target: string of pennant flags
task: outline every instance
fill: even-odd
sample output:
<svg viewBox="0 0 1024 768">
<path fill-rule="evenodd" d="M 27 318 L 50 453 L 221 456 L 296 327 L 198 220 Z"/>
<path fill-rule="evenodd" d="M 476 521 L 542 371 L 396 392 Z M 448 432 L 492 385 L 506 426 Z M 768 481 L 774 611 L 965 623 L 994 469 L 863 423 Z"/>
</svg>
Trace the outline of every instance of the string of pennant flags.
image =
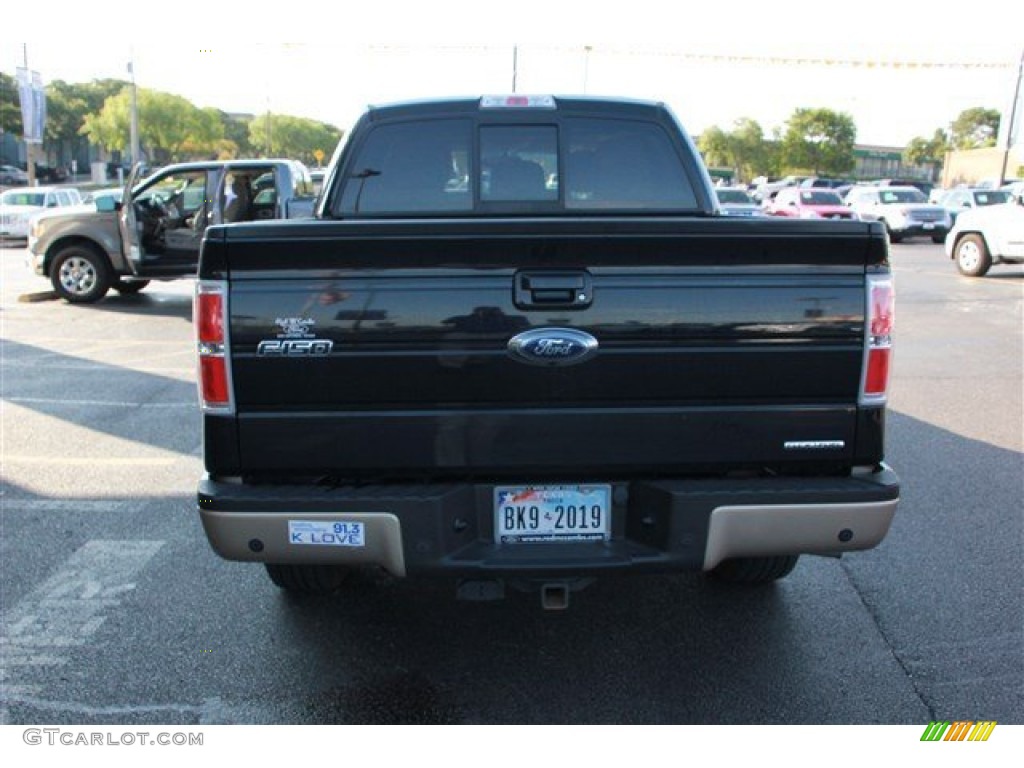
<svg viewBox="0 0 1024 768">
<path fill-rule="evenodd" d="M 668 54 L 674 58 L 696 61 L 716 63 L 727 63 L 774 66 L 817 66 L 874 69 L 929 69 L 998 70 L 1009 69 L 1014 66 L 1014 62 L 978 61 L 941 61 L 933 60 L 917 61 L 895 60 L 794 57 L 699 54 Z"/>
<path fill-rule="evenodd" d="M 855 58 L 827 56 L 796 56 L 749 54 L 733 54 L 648 50 L 636 50 L 587 46 L 572 48 L 564 46 L 553 46 L 549 47 L 525 45 L 515 47 L 524 52 L 532 50 L 550 53 L 574 53 L 588 54 L 596 52 L 625 56 L 646 56 L 680 60 L 688 62 L 761 66 L 810 66 L 864 69 L 951 70 L 1008 70 L 1019 66 L 1016 60 L 966 60 Z M 494 53 L 510 49 L 493 46 L 454 45 L 424 46 L 410 45 L 373 45 L 368 47 L 375 52 L 392 52 L 422 50 L 425 46 L 437 52 L 473 51 Z"/>
</svg>

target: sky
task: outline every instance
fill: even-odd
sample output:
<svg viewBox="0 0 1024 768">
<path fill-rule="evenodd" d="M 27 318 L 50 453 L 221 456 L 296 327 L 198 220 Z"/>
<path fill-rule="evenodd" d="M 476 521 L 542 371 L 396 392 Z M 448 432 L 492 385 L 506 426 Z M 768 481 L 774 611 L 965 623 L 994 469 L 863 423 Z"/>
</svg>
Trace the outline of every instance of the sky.
<svg viewBox="0 0 1024 768">
<path fill-rule="evenodd" d="M 596 2 L 521 0 L 508 5 L 456 0 L 345 3 L 302 0 L 289 15 L 285 3 L 199 3 L 187 0 L 171 4 L 47 2 L 54 11 L 43 36 L 33 5 L 9 4 L 0 45 L 0 70 L 10 74 L 25 61 L 47 81 L 87 82 L 99 78 L 128 78 L 127 63 L 132 60 L 138 86 L 182 95 L 198 106 L 250 114 L 281 113 L 311 118 L 347 128 L 367 105 L 407 99 L 513 92 L 517 92 L 631 97 L 666 101 L 692 135 L 714 125 L 729 130 L 740 117 L 757 120 L 768 136 L 798 109 L 823 107 L 851 114 L 858 129 L 857 143 L 902 147 L 915 136 L 929 137 L 970 107 L 994 108 L 1008 114 L 1024 44 L 1024 29 L 999 8 L 981 5 L 977 14 L 957 6 L 912 0 L 832 2 L 734 0 L 697 6 L 666 1 Z"/>
</svg>

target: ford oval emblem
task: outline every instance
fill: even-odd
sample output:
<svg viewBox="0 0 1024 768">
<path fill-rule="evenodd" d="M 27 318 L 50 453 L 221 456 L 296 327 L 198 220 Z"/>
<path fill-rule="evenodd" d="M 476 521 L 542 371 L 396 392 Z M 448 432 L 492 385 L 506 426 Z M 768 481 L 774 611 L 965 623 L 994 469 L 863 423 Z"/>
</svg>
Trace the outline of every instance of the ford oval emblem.
<svg viewBox="0 0 1024 768">
<path fill-rule="evenodd" d="M 596 338 L 585 332 L 573 329 L 559 328 L 547 328 L 527 331 L 511 338 L 508 343 L 508 349 L 513 358 L 529 364 L 545 366 L 564 366 L 578 364 L 594 356 L 598 349 L 598 342 Z"/>
</svg>

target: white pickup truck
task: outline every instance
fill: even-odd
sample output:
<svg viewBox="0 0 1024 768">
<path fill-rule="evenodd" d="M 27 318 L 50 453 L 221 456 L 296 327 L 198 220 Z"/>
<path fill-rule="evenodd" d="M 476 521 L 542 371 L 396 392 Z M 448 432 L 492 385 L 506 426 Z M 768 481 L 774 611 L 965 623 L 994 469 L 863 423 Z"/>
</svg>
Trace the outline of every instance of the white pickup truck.
<svg viewBox="0 0 1024 768">
<path fill-rule="evenodd" d="M 945 249 L 947 256 L 955 261 L 958 269 L 964 275 L 976 277 L 984 276 L 993 264 L 1005 263 L 1010 264 L 1024 263 L 1024 203 L 1019 197 L 1015 202 L 969 210 L 960 214 L 945 240 Z"/>
</svg>

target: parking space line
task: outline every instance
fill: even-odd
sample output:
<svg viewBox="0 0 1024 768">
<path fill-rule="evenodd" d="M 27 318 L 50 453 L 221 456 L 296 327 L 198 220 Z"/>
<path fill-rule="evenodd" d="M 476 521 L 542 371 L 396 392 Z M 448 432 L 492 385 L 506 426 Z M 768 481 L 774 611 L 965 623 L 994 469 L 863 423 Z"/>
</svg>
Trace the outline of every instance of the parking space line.
<svg viewBox="0 0 1024 768">
<path fill-rule="evenodd" d="M 8 679 L 35 668 L 64 665 L 71 649 L 87 647 L 111 610 L 119 606 L 124 597 L 135 589 L 134 579 L 163 545 L 164 541 L 92 540 L 80 548 L 52 575 L 21 600 L 3 616 L 0 646 L 3 652 L 5 672 L 2 693 L 5 706 L 21 694 L 33 692 L 38 688 L 19 679 L 9 684 Z"/>
<path fill-rule="evenodd" d="M 75 457 L 6 455 L 2 457 L 4 463 L 15 464 L 94 467 L 99 466 L 142 466 L 157 467 L 172 466 L 181 459 L 178 458 L 134 457 Z"/>
<path fill-rule="evenodd" d="M 32 344 L 41 344 L 50 343 L 66 347 L 76 352 L 91 347 L 98 346 L 109 349 L 114 343 L 119 348 L 124 348 L 130 346 L 144 346 L 169 345 L 180 346 L 192 340 L 190 336 L 187 340 L 179 339 L 129 339 L 125 338 L 109 339 L 103 342 L 97 342 L 95 338 L 86 338 L 78 339 L 67 337 L 32 336 L 30 340 Z M 52 352 L 63 353 L 63 350 L 45 350 L 45 352 Z M 9 319 L 6 324 L 12 325 L 14 321 Z"/>
<path fill-rule="evenodd" d="M 10 498 L 0 497 L 0 505 L 5 515 L 14 512 L 85 512 L 95 513 L 118 512 L 132 507 L 132 502 L 121 500 L 40 499 Z"/>
<path fill-rule="evenodd" d="M 163 403 L 159 402 L 139 402 L 117 401 L 83 400 L 59 399 L 49 398 L 11 397 L 2 398 L 9 403 L 30 405 L 37 404 L 79 406 L 107 406 L 121 408 L 193 408 L 198 409 L 198 403 L 194 401 L 184 401 Z"/>
<path fill-rule="evenodd" d="M 184 374 L 195 375 L 195 366 L 139 366 L 131 365 L 131 361 L 105 361 L 93 363 L 57 364 L 45 364 L 46 371 L 62 370 L 67 371 L 99 371 L 107 375 L 118 372 L 110 370 L 119 368 L 121 373 L 129 374 L 134 373 Z M 31 361 L 13 361 L 5 360 L 0 363 L 4 368 L 34 368 L 39 367 L 39 360 L 35 359 Z"/>
</svg>

